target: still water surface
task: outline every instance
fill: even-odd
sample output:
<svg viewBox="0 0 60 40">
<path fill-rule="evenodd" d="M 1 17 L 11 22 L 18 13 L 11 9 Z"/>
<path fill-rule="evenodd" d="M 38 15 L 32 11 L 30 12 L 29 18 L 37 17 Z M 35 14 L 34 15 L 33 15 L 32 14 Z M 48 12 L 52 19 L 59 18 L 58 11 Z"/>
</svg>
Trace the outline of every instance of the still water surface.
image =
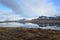
<svg viewBox="0 0 60 40">
<path fill-rule="evenodd" d="M 56 30 L 60 30 L 60 24 L 39 24 L 27 23 L 19 23 L 13 22 L 15 23 L 0 23 L 0 27 L 17 27 L 30 28 L 36 28 L 47 29 Z"/>
</svg>

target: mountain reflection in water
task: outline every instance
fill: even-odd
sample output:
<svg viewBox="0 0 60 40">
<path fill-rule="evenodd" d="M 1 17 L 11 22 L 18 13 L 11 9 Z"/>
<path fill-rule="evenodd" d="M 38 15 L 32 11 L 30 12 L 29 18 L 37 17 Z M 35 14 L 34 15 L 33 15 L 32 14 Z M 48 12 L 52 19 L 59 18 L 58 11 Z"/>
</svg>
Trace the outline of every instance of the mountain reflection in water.
<svg viewBox="0 0 60 40">
<path fill-rule="evenodd" d="M 36 24 L 40 26 L 38 27 L 42 27 L 53 26 L 60 27 L 60 24 L 54 23 L 56 24 L 52 23 L 48 24 L 44 23 L 46 24 Z"/>
<path fill-rule="evenodd" d="M 19 23 L 13 22 L 15 23 L 0 23 L 0 27 L 17 27 L 30 28 L 36 28 L 47 29 L 56 30 L 60 30 L 60 24 L 55 24 L 57 23 L 53 24 L 52 23 L 48 24 L 44 23 L 46 24 L 39 24 L 27 23 Z"/>
<path fill-rule="evenodd" d="M 60 24 L 55 24 L 49 23 L 51 24 L 36 24 L 39 25 L 40 28 L 43 29 L 47 29 L 56 30 L 60 30 Z"/>
</svg>

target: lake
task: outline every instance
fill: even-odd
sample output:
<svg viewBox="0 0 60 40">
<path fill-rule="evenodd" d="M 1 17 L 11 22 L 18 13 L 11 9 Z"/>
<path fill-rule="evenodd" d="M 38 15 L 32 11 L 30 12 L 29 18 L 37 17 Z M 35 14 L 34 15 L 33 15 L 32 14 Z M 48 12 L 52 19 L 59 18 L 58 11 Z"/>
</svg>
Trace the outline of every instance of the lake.
<svg viewBox="0 0 60 40">
<path fill-rule="evenodd" d="M 13 22 L 9 23 L 0 23 L 0 27 L 17 27 L 30 28 L 36 28 L 47 29 L 56 30 L 60 30 L 60 24 L 58 24 L 54 23 L 56 24 L 49 23 L 51 24 L 44 23 L 46 24 L 39 24 L 27 23 L 20 23 Z"/>
</svg>

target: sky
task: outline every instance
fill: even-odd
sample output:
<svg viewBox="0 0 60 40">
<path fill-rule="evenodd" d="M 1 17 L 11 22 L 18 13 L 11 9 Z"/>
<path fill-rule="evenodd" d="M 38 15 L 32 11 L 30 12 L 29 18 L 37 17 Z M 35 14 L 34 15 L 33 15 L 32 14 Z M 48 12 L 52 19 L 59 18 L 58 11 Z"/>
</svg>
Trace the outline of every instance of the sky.
<svg viewBox="0 0 60 40">
<path fill-rule="evenodd" d="M 0 20 L 16 20 L 24 18 L 28 19 L 27 18 L 29 19 L 30 17 L 30 19 L 35 18 L 41 16 L 60 16 L 60 0 L 0 0 Z"/>
</svg>

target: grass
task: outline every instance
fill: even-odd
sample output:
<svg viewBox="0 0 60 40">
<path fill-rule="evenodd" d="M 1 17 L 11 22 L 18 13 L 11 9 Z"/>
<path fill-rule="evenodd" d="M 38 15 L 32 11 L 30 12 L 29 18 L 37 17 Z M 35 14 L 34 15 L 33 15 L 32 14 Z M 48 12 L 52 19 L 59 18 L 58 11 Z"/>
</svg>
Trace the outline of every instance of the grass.
<svg viewBox="0 0 60 40">
<path fill-rule="evenodd" d="M 44 30 L 37 28 L 39 29 L 35 28 L 36 29 L 30 28 L 0 28 L 0 40 L 60 40 L 60 31 L 58 30 L 59 31 L 55 30 Z"/>
</svg>

